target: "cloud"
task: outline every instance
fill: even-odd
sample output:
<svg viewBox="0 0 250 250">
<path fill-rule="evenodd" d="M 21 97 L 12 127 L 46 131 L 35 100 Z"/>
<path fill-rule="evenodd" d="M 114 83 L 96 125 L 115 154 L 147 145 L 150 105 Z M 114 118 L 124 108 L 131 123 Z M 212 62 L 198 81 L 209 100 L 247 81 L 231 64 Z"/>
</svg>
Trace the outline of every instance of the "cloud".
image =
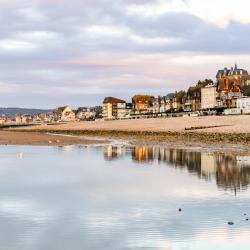
<svg viewBox="0 0 250 250">
<path fill-rule="evenodd" d="M 18 34 L 19 37 L 29 40 L 34 40 L 41 41 L 55 39 L 57 38 L 58 34 L 54 32 L 44 31 L 34 31 L 30 32 L 27 32 Z"/>
<path fill-rule="evenodd" d="M 23 16 L 25 18 L 30 21 L 41 22 L 48 20 L 46 19 L 48 18 L 37 9 L 32 7 L 28 8 L 25 8 L 18 10 L 19 14 Z"/>
<path fill-rule="evenodd" d="M 248 24 L 250 23 L 250 19 L 248 11 L 248 3 L 244 0 L 235 1 L 233 0 L 219 0 L 221 1 L 213 0 L 205 3 L 199 0 L 173 0 L 171 1 L 160 0 L 152 2 L 149 1 L 143 5 L 139 5 L 135 3 L 131 4 L 127 6 L 127 12 L 132 15 L 136 15 L 150 17 L 162 16 L 170 12 L 176 12 L 174 13 L 182 12 L 186 13 L 191 14 L 198 17 L 207 22 L 213 23 L 221 27 L 224 27 L 229 25 L 231 21 L 235 21 L 243 23 Z"/>
<path fill-rule="evenodd" d="M 148 3 L 143 5 L 133 4 L 127 6 L 127 12 L 132 15 L 136 15 L 155 18 L 153 17 L 161 16 L 169 12 L 188 12 L 188 7 L 185 3 L 184 1 L 180 0 L 171 1 L 157 0 L 159 1 L 149 2 Z"/>
<path fill-rule="evenodd" d="M 77 103 L 84 105 L 82 100 L 88 100 L 87 104 L 98 104 L 99 98 L 89 98 L 88 96 L 122 95 L 127 99 L 135 92 L 145 92 L 155 94 L 164 94 L 177 88 L 185 88 L 191 83 L 203 78 L 213 78 L 218 68 L 231 65 L 236 61 L 244 68 L 248 69 L 250 65 L 249 55 L 250 49 L 248 44 L 250 31 L 250 19 L 247 14 L 248 4 L 243 4 L 243 0 L 236 1 L 228 0 L 203 2 L 196 0 L 171 0 L 167 1 L 159 0 L 120 0 L 116 1 L 106 0 L 76 0 L 72 2 L 64 0 L 38 0 L 34 2 L 13 0 L 9 1 L 0 1 L 0 21 L 1 25 L 0 44 L 0 81 L 12 91 L 12 98 L 0 100 L 0 105 L 17 105 L 17 99 L 13 97 L 20 96 L 17 91 L 25 92 L 23 86 L 29 86 L 25 93 L 33 95 L 34 100 L 48 100 L 36 102 L 36 106 L 62 105 L 65 100 L 70 104 Z M 53 95 L 57 101 L 52 103 L 49 97 Z M 22 106 L 23 100 L 21 98 L 19 106 Z"/>
<path fill-rule="evenodd" d="M 209 22 L 211 22 L 223 27 L 227 26 L 229 25 L 231 21 L 235 21 L 240 22 L 245 24 L 249 24 L 250 22 L 250 18 L 248 8 L 249 10 L 249 3 L 248 3 L 244 0 L 240 0 L 236 1 L 232 0 L 219 0 L 221 1 L 212 0 L 205 4 L 198 0 L 190 0 L 187 5 L 188 5 L 190 13 L 191 13 Z"/>
<path fill-rule="evenodd" d="M 17 40 L 0 40 L 0 50 L 27 50 L 36 48 L 37 47 L 33 44 L 28 42 Z"/>
</svg>

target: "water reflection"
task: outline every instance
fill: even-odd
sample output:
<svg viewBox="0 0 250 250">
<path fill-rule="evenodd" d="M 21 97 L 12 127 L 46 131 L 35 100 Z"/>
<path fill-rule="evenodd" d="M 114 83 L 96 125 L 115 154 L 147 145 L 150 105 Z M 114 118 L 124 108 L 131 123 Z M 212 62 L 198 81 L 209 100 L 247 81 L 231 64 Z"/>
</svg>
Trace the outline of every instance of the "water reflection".
<svg viewBox="0 0 250 250">
<path fill-rule="evenodd" d="M 115 146 L 110 145 L 104 147 L 104 158 L 109 161 L 118 159 L 129 155 L 135 163 L 149 163 L 157 161 L 160 164 L 165 164 L 172 167 L 185 170 L 194 175 L 205 180 L 210 181 L 215 179 L 218 187 L 227 190 L 233 190 L 237 195 L 237 191 L 247 189 L 250 182 L 250 156 L 240 155 L 229 153 L 200 152 L 184 149 L 175 149 L 159 147 L 137 146 L 129 148 L 121 145 Z"/>
<path fill-rule="evenodd" d="M 204 249 L 248 250 L 250 233 L 250 189 L 237 193 L 236 198 L 231 191 L 225 192 L 217 188 L 216 183 L 222 187 L 230 190 L 247 188 L 248 184 L 249 157 L 238 154 L 202 152 L 154 147 L 94 146 L 49 147 L 15 146 L 1 146 L 0 154 L 0 250 L 65 250 L 100 249 L 104 250 L 117 249 L 146 249 L 197 250 Z M 235 221 L 233 226 L 228 226 L 228 221 Z"/>
</svg>

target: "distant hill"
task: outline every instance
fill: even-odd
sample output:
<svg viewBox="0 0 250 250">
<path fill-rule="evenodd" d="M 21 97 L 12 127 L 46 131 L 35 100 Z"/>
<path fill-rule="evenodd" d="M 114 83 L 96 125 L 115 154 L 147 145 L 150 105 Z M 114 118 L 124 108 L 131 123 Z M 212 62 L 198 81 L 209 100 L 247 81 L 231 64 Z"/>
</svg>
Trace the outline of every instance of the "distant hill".
<svg viewBox="0 0 250 250">
<path fill-rule="evenodd" d="M 15 117 L 16 114 L 23 114 L 30 115 L 34 115 L 38 113 L 49 112 L 53 111 L 51 110 L 39 109 L 20 108 L 0 108 L 0 116 L 4 116 L 5 115 L 7 117 Z"/>
</svg>

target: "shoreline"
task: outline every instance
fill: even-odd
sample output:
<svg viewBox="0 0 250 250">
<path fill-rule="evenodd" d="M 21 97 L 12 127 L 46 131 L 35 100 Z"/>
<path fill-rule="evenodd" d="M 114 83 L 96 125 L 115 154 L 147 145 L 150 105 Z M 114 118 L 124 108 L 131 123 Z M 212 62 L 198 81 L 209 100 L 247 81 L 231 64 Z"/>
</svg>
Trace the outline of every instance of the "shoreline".
<svg viewBox="0 0 250 250">
<path fill-rule="evenodd" d="M 159 131 L 137 131 L 115 130 L 73 130 L 69 129 L 67 130 L 59 129 L 61 130 L 53 129 L 30 129 L 26 130 L 20 129 L 16 130 L 12 129 L 10 130 L 2 130 L 5 131 L 12 132 L 33 133 L 44 134 L 59 135 L 57 136 L 64 135 L 79 136 L 98 137 L 102 140 L 102 138 L 115 139 L 138 140 L 142 140 L 154 142 L 178 142 L 182 141 L 188 143 L 223 144 L 243 144 L 245 145 L 250 144 L 250 133 L 237 133 L 205 132 L 199 132 L 193 131 L 189 132 Z"/>
<path fill-rule="evenodd" d="M 123 140 L 133 145 L 151 145 L 184 146 L 211 148 L 213 147 L 218 148 L 238 148 L 245 148 L 250 151 L 248 148 L 250 144 L 250 116 L 217 116 L 205 116 L 203 117 L 161 118 L 132 120 L 99 121 L 85 122 L 71 122 L 63 124 L 52 125 L 48 126 L 44 125 L 38 125 L 30 127 L 12 128 L 0 129 L 0 144 L 35 145 L 61 145 L 84 144 L 98 144 L 109 143 L 115 140 Z"/>
<path fill-rule="evenodd" d="M 248 147 L 250 143 L 250 133 L 229 133 L 195 132 L 172 132 L 170 131 L 166 132 L 138 131 L 104 130 L 65 130 L 45 129 L 41 130 L 33 129 L 26 130 L 20 129 L 16 130 L 13 129 L 9 130 L 0 130 L 0 145 L 45 145 L 60 146 L 78 144 L 105 144 L 109 143 L 113 140 L 123 140 L 132 145 L 141 145 L 150 146 L 155 145 L 177 147 L 197 147 L 223 149 L 231 149 L 243 151 L 249 151 Z"/>
<path fill-rule="evenodd" d="M 64 146 L 82 144 L 80 145 L 87 144 L 102 144 L 110 142 L 107 140 L 98 140 L 94 138 L 82 138 L 78 136 L 69 136 L 61 135 L 54 133 L 50 133 L 50 134 L 42 132 L 26 131 L 1 130 L 0 131 L 0 145 L 18 145 L 45 146 Z"/>
</svg>

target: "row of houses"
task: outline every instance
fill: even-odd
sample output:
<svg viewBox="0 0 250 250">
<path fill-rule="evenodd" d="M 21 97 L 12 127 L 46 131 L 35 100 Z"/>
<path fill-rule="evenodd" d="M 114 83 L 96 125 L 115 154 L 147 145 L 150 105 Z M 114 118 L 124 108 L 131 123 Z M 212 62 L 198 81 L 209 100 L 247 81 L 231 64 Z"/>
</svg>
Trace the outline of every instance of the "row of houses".
<svg viewBox="0 0 250 250">
<path fill-rule="evenodd" d="M 250 76 L 246 70 L 240 68 L 236 65 L 228 69 L 218 70 L 215 81 L 207 79 L 189 87 L 186 91 L 182 90 L 160 96 L 144 95 L 136 95 L 132 97 L 130 102 L 114 97 L 106 97 L 103 102 L 103 106 L 89 107 L 81 107 L 75 110 L 67 106 L 60 107 L 50 112 L 41 113 L 34 115 L 17 114 L 14 121 L 5 117 L 0 118 L 0 123 L 14 122 L 18 124 L 35 123 L 45 123 L 66 122 L 88 120 L 93 120 L 101 118 L 106 119 L 123 119 L 144 116 L 163 116 L 167 114 L 179 114 L 183 112 L 195 112 L 201 114 L 205 112 L 224 112 L 224 114 L 246 114 L 250 113 Z"/>
<path fill-rule="evenodd" d="M 76 110 L 71 109 L 69 106 L 62 106 L 64 107 L 59 107 L 56 109 L 50 112 L 39 113 L 34 115 L 18 114 L 16 114 L 15 119 L 15 124 L 26 124 L 43 123 L 47 123 L 66 122 L 79 121 L 86 120 L 90 121 L 100 117 L 102 112 L 102 107 L 98 106 L 94 107 L 80 107 Z"/>
<path fill-rule="evenodd" d="M 162 96 L 140 95 L 135 95 L 128 103 L 124 100 L 113 97 L 106 97 L 103 102 L 103 110 L 102 115 L 104 119 L 118 119 L 129 118 L 140 115 L 161 115 L 169 113 L 188 112 L 200 112 L 213 111 L 215 112 L 222 111 L 226 114 L 237 114 L 250 113 L 250 76 L 246 70 L 238 68 L 236 65 L 230 69 L 219 70 L 216 75 L 216 83 L 208 79 L 201 81 L 194 85 L 189 87 L 187 91 L 183 91 L 183 90 Z"/>
<path fill-rule="evenodd" d="M 14 120 L 8 117 L 2 116 L 0 118 L 0 125 L 10 124 L 14 122 Z"/>
</svg>

